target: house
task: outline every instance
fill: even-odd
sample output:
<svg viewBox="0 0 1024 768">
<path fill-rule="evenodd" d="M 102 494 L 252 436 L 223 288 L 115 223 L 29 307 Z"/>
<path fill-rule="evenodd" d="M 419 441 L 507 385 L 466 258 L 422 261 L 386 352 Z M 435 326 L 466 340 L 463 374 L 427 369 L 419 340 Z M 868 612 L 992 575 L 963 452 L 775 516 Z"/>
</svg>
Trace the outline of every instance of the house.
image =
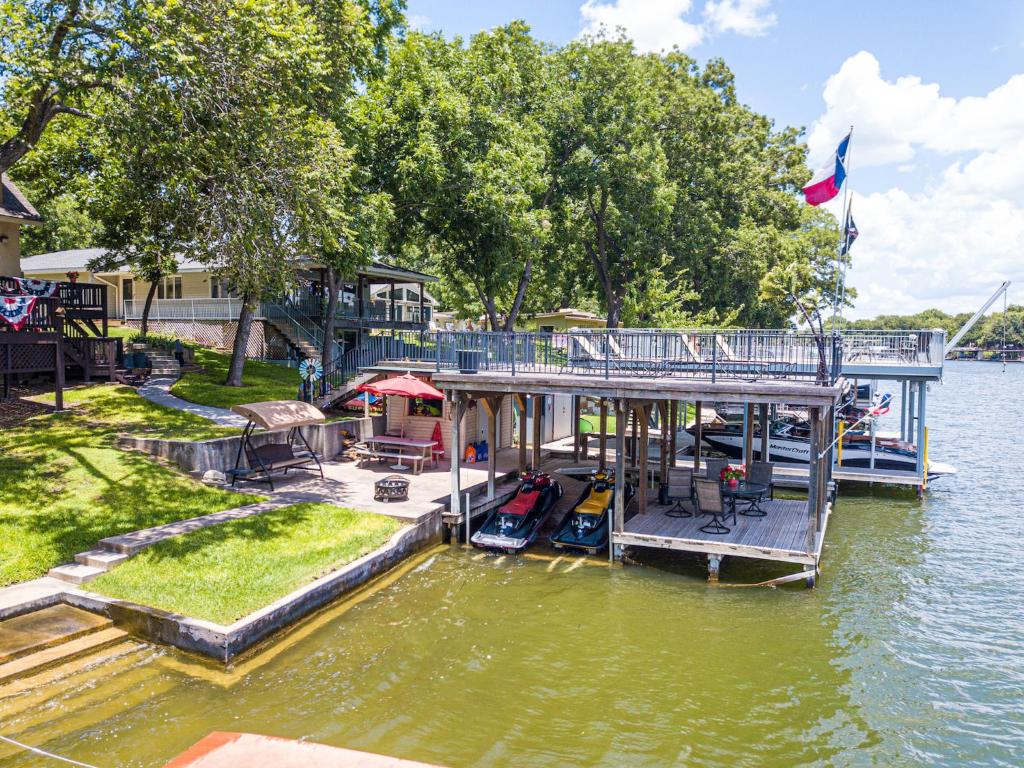
<svg viewBox="0 0 1024 768">
<path fill-rule="evenodd" d="M 21 277 L 20 256 L 20 231 L 22 226 L 42 224 L 42 218 L 12 181 L 5 175 L 0 175 L 0 275 L 15 277 Z"/>
<path fill-rule="evenodd" d="M 606 327 L 606 319 L 594 313 L 571 308 L 563 308 L 551 312 L 539 313 L 525 320 L 525 329 L 551 333 L 564 331 L 570 329 L 589 329 Z"/>
<path fill-rule="evenodd" d="M 355 347 L 366 335 L 384 330 L 416 331 L 425 330 L 436 308 L 436 300 L 424 290 L 425 283 L 436 282 L 436 277 L 376 260 L 358 271 L 352 280 L 341 284 L 335 316 L 335 332 L 340 352 Z M 209 266 L 181 256 L 175 274 L 166 276 L 158 284 L 149 316 L 149 328 L 154 332 L 171 334 L 225 351 L 232 347 L 241 305 L 238 295 Z M 250 337 L 248 356 L 266 359 L 290 359 L 305 356 L 319 357 L 326 300 L 325 291 L 325 268 L 311 260 L 297 269 L 297 286 L 286 296 L 265 300 L 257 307 L 255 332 Z M 130 327 L 139 327 L 150 285 L 132 274 L 127 265 L 113 271 L 91 272 L 87 265 L 106 251 L 96 248 L 54 252 L 22 259 L 21 268 L 29 278 L 66 280 L 72 277 L 81 283 L 100 283 L 110 287 L 110 317 Z"/>
</svg>

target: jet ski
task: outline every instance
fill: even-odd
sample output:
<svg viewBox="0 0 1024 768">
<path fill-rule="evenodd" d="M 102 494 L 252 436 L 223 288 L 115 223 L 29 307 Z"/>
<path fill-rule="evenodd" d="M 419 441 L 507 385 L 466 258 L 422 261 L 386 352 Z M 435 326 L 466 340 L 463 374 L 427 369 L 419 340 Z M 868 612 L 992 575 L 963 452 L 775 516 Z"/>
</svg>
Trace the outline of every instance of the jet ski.
<svg viewBox="0 0 1024 768">
<path fill-rule="evenodd" d="M 478 548 L 514 554 L 519 553 L 535 540 L 541 527 L 548 517 L 555 503 L 562 496 L 562 486 L 548 475 L 540 472 L 528 472 L 523 475 L 523 481 L 513 498 L 498 508 L 488 516 L 481 527 L 471 538 L 471 543 Z"/>
<path fill-rule="evenodd" d="M 594 474 L 590 484 L 581 495 L 573 508 L 565 517 L 557 530 L 551 537 L 551 543 L 555 548 L 583 550 L 593 555 L 608 546 L 610 516 L 614 507 L 614 482 L 609 474 L 602 472 Z M 626 482 L 624 489 L 626 505 L 628 504 L 633 492 L 632 486 Z"/>
</svg>

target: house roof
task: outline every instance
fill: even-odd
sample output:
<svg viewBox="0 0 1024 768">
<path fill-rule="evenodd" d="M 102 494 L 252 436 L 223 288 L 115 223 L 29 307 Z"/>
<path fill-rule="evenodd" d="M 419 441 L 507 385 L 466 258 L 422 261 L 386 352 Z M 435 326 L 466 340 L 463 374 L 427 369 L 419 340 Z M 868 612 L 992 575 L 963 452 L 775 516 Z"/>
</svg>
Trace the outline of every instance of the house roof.
<svg viewBox="0 0 1024 768">
<path fill-rule="evenodd" d="M 88 248 L 53 252 L 22 258 L 22 271 L 26 273 L 47 273 L 77 271 L 88 271 L 86 266 L 89 261 L 105 254 L 108 249 L 100 248 Z M 424 273 L 379 261 L 375 261 L 359 272 L 374 277 L 391 278 L 404 282 L 435 282 L 438 278 Z M 213 267 L 185 257 L 178 257 L 178 272 L 201 272 L 212 271 Z M 123 265 L 113 272 L 127 273 L 132 270 Z M 100 274 L 110 273 L 105 270 Z"/>
<path fill-rule="evenodd" d="M 9 219 L 15 219 L 28 223 L 36 223 L 44 221 L 41 216 L 18 188 L 4 173 L 0 178 L 0 218 Z"/>
</svg>

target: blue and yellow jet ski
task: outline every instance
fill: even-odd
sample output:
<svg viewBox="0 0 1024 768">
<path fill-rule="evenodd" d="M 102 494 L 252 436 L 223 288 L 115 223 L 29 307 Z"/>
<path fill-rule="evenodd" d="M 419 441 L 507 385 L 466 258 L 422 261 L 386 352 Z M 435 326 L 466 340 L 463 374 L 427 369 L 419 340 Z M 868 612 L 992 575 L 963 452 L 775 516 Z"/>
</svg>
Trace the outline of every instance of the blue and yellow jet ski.
<svg viewBox="0 0 1024 768">
<path fill-rule="evenodd" d="M 555 548 L 583 550 L 593 555 L 608 546 L 610 516 L 614 507 L 615 485 L 609 473 L 599 472 L 594 474 L 590 484 L 581 495 L 573 509 L 566 515 L 558 529 L 551 537 L 551 543 Z M 633 492 L 632 486 L 626 482 L 624 489 L 626 505 L 628 504 Z"/>
<path fill-rule="evenodd" d="M 479 530 L 471 536 L 471 542 L 475 547 L 514 554 L 520 552 L 535 540 L 541 527 L 548 517 L 555 503 L 562 496 L 562 486 L 548 475 L 540 472 L 528 472 L 523 475 L 523 481 L 515 496 L 489 515 Z"/>
</svg>

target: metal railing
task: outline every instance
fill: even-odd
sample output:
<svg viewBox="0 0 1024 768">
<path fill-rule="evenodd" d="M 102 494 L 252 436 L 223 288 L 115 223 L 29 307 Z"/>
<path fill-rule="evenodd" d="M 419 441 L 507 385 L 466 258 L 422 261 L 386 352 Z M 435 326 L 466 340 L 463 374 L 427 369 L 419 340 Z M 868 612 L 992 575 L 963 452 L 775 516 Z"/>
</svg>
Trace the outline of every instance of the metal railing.
<svg viewBox="0 0 1024 768">
<path fill-rule="evenodd" d="M 154 299 L 150 311 L 149 320 L 238 320 L 242 306 L 242 299 L 226 297 L 211 299 Z M 129 320 L 141 320 L 146 301 L 139 299 L 124 301 L 124 319 Z"/>
<path fill-rule="evenodd" d="M 812 333 L 738 329 L 716 330 L 679 330 L 629 329 L 610 331 L 586 330 L 557 333 L 440 332 L 436 335 L 435 364 L 437 370 L 492 371 L 512 373 L 569 373 L 607 378 L 627 376 L 700 378 L 712 380 L 758 380 L 809 379 L 821 384 L 832 384 L 840 377 L 843 357 L 843 340 L 829 335 L 820 345 Z"/>
<path fill-rule="evenodd" d="M 842 332 L 845 362 L 855 364 L 895 365 L 908 366 L 939 366 L 943 364 L 946 332 L 940 328 L 933 330 L 899 330 L 885 331 L 863 330 L 847 330 Z"/>
</svg>

